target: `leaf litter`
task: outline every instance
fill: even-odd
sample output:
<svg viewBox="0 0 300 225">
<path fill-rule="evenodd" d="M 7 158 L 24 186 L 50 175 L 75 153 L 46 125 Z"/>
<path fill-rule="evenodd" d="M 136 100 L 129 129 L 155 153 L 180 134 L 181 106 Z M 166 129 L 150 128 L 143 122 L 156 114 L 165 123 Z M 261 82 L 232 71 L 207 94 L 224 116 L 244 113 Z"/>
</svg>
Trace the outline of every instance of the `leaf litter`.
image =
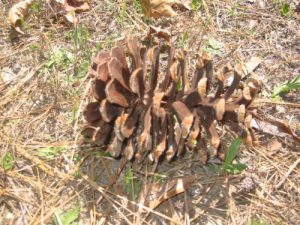
<svg viewBox="0 0 300 225">
<path fill-rule="evenodd" d="M 48 5 L 51 5 L 51 8 L 56 11 L 55 13 L 59 14 L 61 10 L 65 11 L 64 16 L 69 23 L 77 24 L 78 20 L 75 13 L 82 12 L 90 10 L 90 6 L 87 0 L 50 0 Z M 37 1 L 33 0 L 23 0 L 18 3 L 14 4 L 10 9 L 8 15 L 8 20 L 13 28 L 18 32 L 21 34 L 25 34 L 22 30 L 22 26 L 26 17 L 28 13 L 28 11 L 31 5 Z"/>
<path fill-rule="evenodd" d="M 184 8 L 189 10 L 190 8 L 186 2 L 181 0 L 141 0 L 142 7 L 146 16 L 151 17 L 157 18 L 160 17 L 173 17 L 177 15 L 177 14 L 172 7 L 175 6 L 180 6 Z"/>
<path fill-rule="evenodd" d="M 34 1 L 35 0 L 24 0 L 14 5 L 10 8 L 8 16 L 8 20 L 13 28 L 18 32 L 22 34 L 24 34 L 25 33 L 21 30 L 22 22 L 24 19 L 30 6 Z"/>
</svg>

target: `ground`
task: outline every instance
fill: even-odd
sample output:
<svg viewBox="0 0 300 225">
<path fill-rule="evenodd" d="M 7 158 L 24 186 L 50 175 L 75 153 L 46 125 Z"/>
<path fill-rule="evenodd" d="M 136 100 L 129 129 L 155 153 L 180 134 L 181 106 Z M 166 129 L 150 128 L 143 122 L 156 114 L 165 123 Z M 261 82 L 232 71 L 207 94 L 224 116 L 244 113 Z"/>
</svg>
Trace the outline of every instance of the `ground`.
<svg viewBox="0 0 300 225">
<path fill-rule="evenodd" d="M 179 224 L 300 224 L 300 180 L 299 145 L 289 137 L 260 132 L 261 146 L 256 148 L 241 147 L 238 160 L 247 165 L 247 169 L 236 175 L 217 172 L 212 167 L 216 164 L 201 165 L 198 160 L 187 157 L 174 162 L 159 165 L 155 174 L 151 174 L 151 165 L 142 168 L 138 165 L 111 158 L 102 150 L 83 144 L 80 132 L 85 123 L 82 114 L 85 105 L 90 101 L 89 92 L 90 78 L 86 75 L 92 56 L 102 49 L 109 49 L 117 43 L 124 45 L 126 36 L 131 35 L 141 38 L 148 34 L 149 24 L 170 31 L 177 47 L 187 50 L 190 66 L 194 64 L 196 52 L 207 47 L 214 56 L 214 65 L 218 67 L 227 63 L 247 63 L 253 55 L 262 59 L 257 69 L 248 76 L 258 78 L 262 83 L 262 90 L 255 105 L 262 113 L 288 121 L 295 133 L 299 132 L 300 111 L 299 94 L 295 91 L 277 100 L 271 98 L 274 88 L 300 74 L 300 28 L 299 1 L 264 0 L 208 1 L 193 0 L 192 10 L 176 7 L 177 17 L 152 19 L 144 17 L 141 6 L 137 0 L 109 0 L 91 1 L 91 10 L 77 14 L 78 21 L 76 25 L 66 22 L 63 16 L 49 7 L 48 3 L 39 0 L 31 6 L 28 17 L 23 21 L 22 28 L 25 34 L 18 34 L 12 30 L 6 18 L 10 7 L 17 1 L 4 1 L 0 3 L 0 136 L 0 224 Z M 156 210 L 145 209 L 148 213 L 137 214 L 132 201 L 137 200 L 146 176 L 152 176 L 157 183 L 162 185 L 182 177 L 193 179 L 186 191 L 163 202 Z M 230 144 L 234 137 L 230 134 L 226 144 Z"/>
</svg>

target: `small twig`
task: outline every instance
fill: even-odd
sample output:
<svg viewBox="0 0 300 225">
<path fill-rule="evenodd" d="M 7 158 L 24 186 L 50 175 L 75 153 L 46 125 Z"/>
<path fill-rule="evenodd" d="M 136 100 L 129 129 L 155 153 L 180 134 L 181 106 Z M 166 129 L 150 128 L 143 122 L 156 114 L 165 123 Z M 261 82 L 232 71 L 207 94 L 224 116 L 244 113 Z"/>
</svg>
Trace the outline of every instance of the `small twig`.
<svg viewBox="0 0 300 225">
<path fill-rule="evenodd" d="M 295 168 L 300 162 L 300 156 L 289 169 L 287 173 L 283 176 L 281 180 L 275 187 L 277 189 L 281 187 L 285 181 Z"/>
<path fill-rule="evenodd" d="M 145 31 L 147 27 L 147 25 L 142 21 L 135 16 L 134 20 L 132 17 L 132 15 L 130 15 L 130 12 L 126 12 L 126 14 L 131 21 L 135 26 L 141 30 Z M 142 25 L 140 25 L 135 21 L 137 21 Z"/>
<path fill-rule="evenodd" d="M 184 201 L 185 205 L 184 203 L 185 211 L 185 215 L 184 213 L 185 220 L 184 220 L 186 225 L 190 225 L 189 209 L 188 204 L 189 206 L 187 193 L 185 190 L 184 195 Z"/>
<path fill-rule="evenodd" d="M 77 145 L 78 137 L 81 135 L 77 135 L 78 123 L 80 113 L 83 107 L 83 104 L 85 99 L 89 92 L 92 82 L 91 79 L 88 83 L 83 95 L 82 100 L 81 98 L 80 104 L 78 108 L 77 114 L 76 116 L 76 120 L 73 129 L 73 133 L 75 137 L 74 144 L 72 147 L 72 151 L 70 159 L 70 161 L 72 161 L 75 153 L 76 147 L 77 149 Z M 89 75 L 86 75 L 83 82 L 87 79 L 88 79 Z"/>
<path fill-rule="evenodd" d="M 72 180 L 73 178 L 73 176 L 69 174 L 66 174 L 62 172 L 55 168 L 53 168 L 49 165 L 44 162 L 38 158 L 33 156 L 26 151 L 25 149 L 18 147 L 16 147 L 16 150 L 20 155 L 29 160 L 33 163 L 40 169 L 48 175 L 54 177 L 58 177 L 61 179 L 65 179 Z"/>
<path fill-rule="evenodd" d="M 179 224 L 180 222 L 180 218 L 176 210 L 175 209 L 174 205 L 171 198 L 168 199 L 170 213 L 171 213 L 172 218 L 176 219 L 178 222 Z"/>
<path fill-rule="evenodd" d="M 281 105 L 285 105 L 289 107 L 300 108 L 300 104 L 298 103 L 283 102 L 285 101 L 276 102 L 268 99 L 255 99 L 251 105 L 251 106 L 255 107 L 257 105 L 262 104 L 266 104 Z"/>
<path fill-rule="evenodd" d="M 206 15 L 210 22 L 212 22 L 211 15 L 208 8 L 207 4 L 205 0 L 202 0 L 202 4 L 204 8 Z"/>
<path fill-rule="evenodd" d="M 23 79 L 19 78 L 21 77 L 15 78 L 19 80 L 18 83 L 9 90 L 2 96 L 1 95 L 0 102 L 0 106 L 3 106 L 12 101 L 10 100 L 14 98 L 13 95 L 22 90 L 22 87 L 34 77 L 34 74 L 35 76 L 41 67 L 42 69 L 43 64 L 41 64 L 33 69 L 25 75 Z"/>
</svg>

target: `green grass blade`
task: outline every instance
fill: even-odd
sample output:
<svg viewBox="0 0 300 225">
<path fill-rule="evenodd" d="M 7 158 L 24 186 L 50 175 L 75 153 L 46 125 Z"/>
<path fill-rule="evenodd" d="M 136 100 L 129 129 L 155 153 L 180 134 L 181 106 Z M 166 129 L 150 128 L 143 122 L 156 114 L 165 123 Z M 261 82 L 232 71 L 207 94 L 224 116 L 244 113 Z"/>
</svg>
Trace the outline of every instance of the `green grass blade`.
<svg viewBox="0 0 300 225">
<path fill-rule="evenodd" d="M 12 154 L 10 153 L 6 153 L 0 160 L 0 165 L 4 170 L 5 171 L 11 170 L 14 166 L 14 158 Z"/>
<path fill-rule="evenodd" d="M 60 225 L 68 225 L 73 224 L 74 221 L 78 219 L 80 212 L 80 206 L 76 206 L 78 207 L 73 208 L 62 214 L 57 213 L 54 213 L 56 220 L 57 224 Z"/>
<path fill-rule="evenodd" d="M 224 164 L 224 168 L 228 167 L 232 162 L 233 160 L 236 156 L 238 152 L 239 148 L 241 144 L 241 140 L 242 139 L 238 138 L 234 140 L 229 148 L 228 152 L 227 152 Z"/>
<path fill-rule="evenodd" d="M 231 164 L 225 167 L 224 165 L 223 170 L 227 172 L 227 173 L 234 174 L 239 174 L 248 167 L 244 164 L 240 163 L 236 164 Z"/>
<path fill-rule="evenodd" d="M 293 90 L 300 89 L 300 75 L 297 76 L 293 79 L 287 83 L 280 86 L 276 88 L 273 92 L 272 97 L 276 97 L 276 96 L 284 94 L 289 92 Z"/>
</svg>

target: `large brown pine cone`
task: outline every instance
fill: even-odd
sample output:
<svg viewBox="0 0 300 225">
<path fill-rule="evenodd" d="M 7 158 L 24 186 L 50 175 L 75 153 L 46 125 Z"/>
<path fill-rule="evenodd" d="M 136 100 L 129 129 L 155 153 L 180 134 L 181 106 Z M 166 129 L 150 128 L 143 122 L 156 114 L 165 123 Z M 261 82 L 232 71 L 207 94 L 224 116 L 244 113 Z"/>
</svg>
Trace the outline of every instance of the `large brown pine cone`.
<svg viewBox="0 0 300 225">
<path fill-rule="evenodd" d="M 221 141 L 216 127 L 226 125 L 241 137 L 248 146 L 256 142 L 250 123 L 252 116 L 248 108 L 260 87 L 259 81 L 251 80 L 246 87 L 239 84 L 243 73 L 240 63 L 234 67 L 226 66 L 214 75 L 212 58 L 206 54 L 199 53 L 194 74 L 188 75 L 185 52 L 181 50 L 176 51 L 172 43 L 166 43 L 161 40 L 149 46 L 141 46 L 135 38 L 127 38 L 128 53 L 119 46 L 112 48 L 110 52 L 102 51 L 94 58 L 90 71 L 90 75 L 93 79 L 93 84 L 91 92 L 96 101 L 89 103 L 86 107 L 84 115 L 88 125 L 83 129 L 82 134 L 89 137 L 96 146 L 107 146 L 108 151 L 115 157 L 123 156 L 130 160 L 140 160 L 147 158 L 152 161 L 158 161 L 164 159 L 171 160 L 182 155 L 186 149 L 192 152 L 199 152 L 204 163 L 208 157 L 213 157 L 221 151 Z M 233 78 L 230 85 L 226 87 L 224 80 L 231 73 Z M 208 156 L 207 145 L 213 150 Z M 167 60 L 161 60 L 163 54 L 167 56 Z M 231 96 L 237 93 L 241 96 Z M 211 140 L 207 144 L 206 140 Z"/>
</svg>

